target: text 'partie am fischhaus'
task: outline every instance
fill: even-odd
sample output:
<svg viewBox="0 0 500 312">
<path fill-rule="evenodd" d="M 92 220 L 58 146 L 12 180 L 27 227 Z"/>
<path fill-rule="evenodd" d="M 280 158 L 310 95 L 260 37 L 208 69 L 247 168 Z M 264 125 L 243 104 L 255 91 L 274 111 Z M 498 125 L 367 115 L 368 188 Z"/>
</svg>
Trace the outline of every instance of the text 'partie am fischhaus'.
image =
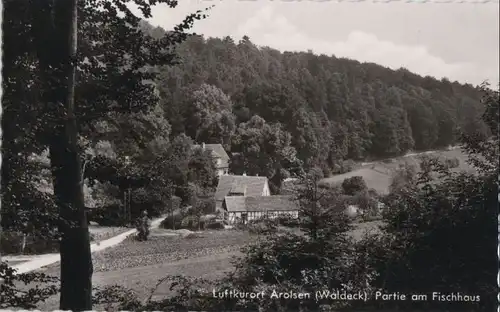
<svg viewBox="0 0 500 312">
<path fill-rule="evenodd" d="M 350 292 L 343 290 L 320 290 L 313 292 L 280 291 L 276 290 L 256 292 L 247 292 L 243 291 L 226 289 L 222 291 L 218 291 L 214 289 L 212 292 L 213 298 L 224 299 L 262 299 L 266 298 L 275 299 L 306 300 L 314 300 L 321 301 L 325 300 L 340 301 L 366 301 L 370 300 L 391 301 L 449 301 L 480 302 L 480 297 L 476 295 L 470 295 L 459 293 L 441 294 L 443 293 L 434 292 L 427 294 L 406 294 L 397 292 L 387 293 L 381 291 L 369 292 Z"/>
</svg>

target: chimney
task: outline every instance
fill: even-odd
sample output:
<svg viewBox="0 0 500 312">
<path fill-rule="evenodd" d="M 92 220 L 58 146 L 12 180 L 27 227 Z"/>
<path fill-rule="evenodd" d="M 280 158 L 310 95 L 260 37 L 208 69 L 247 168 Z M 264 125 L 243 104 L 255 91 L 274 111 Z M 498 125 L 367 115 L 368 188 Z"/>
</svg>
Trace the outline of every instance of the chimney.
<svg viewBox="0 0 500 312">
<path fill-rule="evenodd" d="M 202 149 L 205 150 L 205 143 L 203 141 L 202 145 Z"/>
<path fill-rule="evenodd" d="M 244 171 L 243 176 L 246 176 L 246 172 L 245 173 Z"/>
</svg>

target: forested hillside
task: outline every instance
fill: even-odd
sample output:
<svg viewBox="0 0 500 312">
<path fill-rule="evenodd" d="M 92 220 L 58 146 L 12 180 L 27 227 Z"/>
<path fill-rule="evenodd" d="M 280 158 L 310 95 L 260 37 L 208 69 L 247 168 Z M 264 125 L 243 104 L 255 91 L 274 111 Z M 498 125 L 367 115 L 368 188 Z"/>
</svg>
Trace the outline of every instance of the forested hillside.
<svg viewBox="0 0 500 312">
<path fill-rule="evenodd" d="M 166 117 L 171 124 L 173 135 L 184 132 L 194 140 L 209 143 L 223 143 L 228 151 L 240 153 L 238 158 L 233 160 L 233 172 L 243 171 L 241 164 L 245 164 L 246 173 L 273 176 L 269 167 L 291 169 L 296 162 L 293 149 L 282 150 L 292 146 L 304 167 L 318 166 L 328 173 L 341 171 L 341 160 L 348 159 L 354 160 L 384 158 L 401 155 L 411 150 L 424 150 L 439 149 L 455 143 L 458 131 L 486 129 L 480 120 L 480 94 L 476 87 L 414 74 L 404 69 L 395 71 L 375 64 L 305 52 L 298 53 L 282 52 L 266 47 L 258 47 L 245 37 L 237 43 L 228 37 L 222 39 L 193 36 L 179 47 L 181 63 L 173 67 L 160 69 L 160 79 L 157 83 Z M 144 25 L 145 30 L 154 36 L 161 35 L 162 29 Z"/>
</svg>

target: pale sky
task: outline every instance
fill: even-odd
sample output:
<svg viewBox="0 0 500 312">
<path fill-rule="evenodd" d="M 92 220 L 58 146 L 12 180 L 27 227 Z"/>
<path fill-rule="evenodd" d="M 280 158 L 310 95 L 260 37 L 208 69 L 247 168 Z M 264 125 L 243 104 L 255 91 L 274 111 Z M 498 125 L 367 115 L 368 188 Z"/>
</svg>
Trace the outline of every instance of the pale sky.
<svg viewBox="0 0 500 312">
<path fill-rule="evenodd" d="M 203 0 L 181 0 L 177 8 L 171 9 L 164 5 L 153 7 L 153 18 L 148 22 L 167 29 L 180 22 L 187 14 L 215 5 L 205 20 L 197 21 L 193 31 L 208 37 L 221 37 L 229 35 L 237 41 L 246 34 L 254 44 L 268 46 L 283 51 L 304 51 L 311 50 L 316 53 L 350 58 L 363 62 L 373 62 L 395 69 L 403 67 L 422 75 L 430 75 L 439 78 L 445 77 L 465 83 L 479 84 L 486 79 L 498 86 L 499 76 L 499 0 L 476 1 L 472 0 L 413 0 L 387 3 L 387 0 L 358 0 L 340 1 L 314 0 L 297 1 L 291 0 L 230 0 L 217 1 Z"/>
<path fill-rule="evenodd" d="M 311 50 L 316 53 L 350 58 L 363 62 L 372 62 L 395 69 L 403 67 L 422 75 L 430 75 L 439 78 L 446 77 L 453 81 L 477 84 L 488 78 L 494 85 L 499 83 L 499 5 L 498 0 L 480 3 L 447 1 L 450 3 L 440 3 L 448 0 L 436 0 L 426 3 L 422 0 L 416 0 L 412 2 L 384 3 L 376 0 L 352 2 L 338 2 L 317 0 L 305 1 L 240 0 L 236 1 L 182 0 L 177 8 L 171 9 L 162 5 L 153 8 L 153 18 L 148 21 L 152 24 L 167 29 L 180 22 L 188 13 L 214 5 L 207 19 L 197 22 L 193 30 L 208 37 L 221 37 L 229 35 L 237 41 L 246 34 L 253 43 L 274 48 L 283 51 L 304 51 Z"/>
</svg>

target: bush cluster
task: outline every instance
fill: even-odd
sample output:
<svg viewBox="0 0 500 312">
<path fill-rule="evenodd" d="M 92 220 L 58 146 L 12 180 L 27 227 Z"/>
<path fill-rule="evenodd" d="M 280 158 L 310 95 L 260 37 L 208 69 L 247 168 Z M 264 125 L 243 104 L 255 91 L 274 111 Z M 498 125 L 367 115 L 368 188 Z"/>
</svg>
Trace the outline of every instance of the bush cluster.
<svg viewBox="0 0 500 312">
<path fill-rule="evenodd" d="M 20 232 L 8 231 L 3 231 L 0 237 L 0 249 L 3 254 L 37 254 L 52 253 L 59 252 L 59 241 L 57 238 L 39 237 L 31 235 L 24 235 Z"/>
<path fill-rule="evenodd" d="M 224 225 L 222 221 L 215 219 L 210 218 L 206 219 L 202 217 L 191 215 L 184 216 L 180 214 L 173 215 L 175 216 L 170 215 L 165 218 L 162 222 L 160 226 L 166 229 L 186 229 L 195 231 L 209 229 L 213 230 L 217 230 L 224 229 Z"/>
</svg>

